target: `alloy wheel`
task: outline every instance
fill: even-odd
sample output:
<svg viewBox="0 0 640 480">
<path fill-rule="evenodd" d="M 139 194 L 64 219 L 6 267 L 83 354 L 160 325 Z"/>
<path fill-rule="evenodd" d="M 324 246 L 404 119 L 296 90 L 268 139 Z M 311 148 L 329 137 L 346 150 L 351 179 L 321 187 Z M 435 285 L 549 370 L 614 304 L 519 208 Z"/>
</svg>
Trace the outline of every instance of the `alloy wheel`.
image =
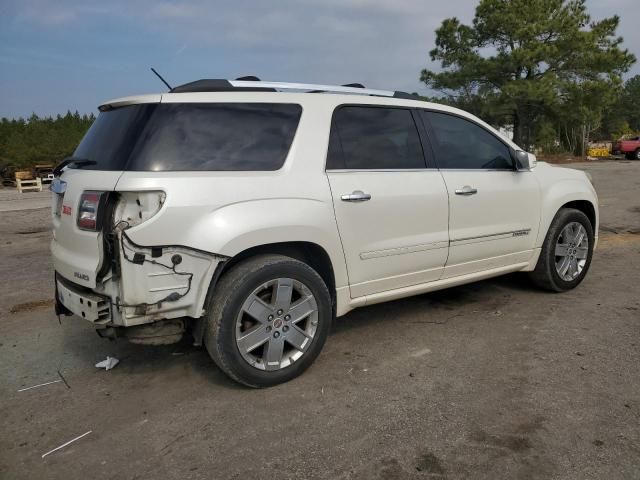
<svg viewBox="0 0 640 480">
<path fill-rule="evenodd" d="M 284 369 L 301 358 L 308 349 L 317 331 L 318 319 L 318 305 L 310 289 L 300 281 L 289 278 L 277 278 L 260 285 L 244 301 L 236 319 L 236 345 L 244 360 L 257 369 L 270 371 Z"/>
<path fill-rule="evenodd" d="M 562 230 L 557 240 L 555 248 L 555 262 L 556 270 L 561 279 L 565 281 L 572 281 L 580 275 L 584 268 L 587 260 L 588 252 L 588 237 L 587 232 L 583 225 L 578 222 L 569 222 Z"/>
</svg>

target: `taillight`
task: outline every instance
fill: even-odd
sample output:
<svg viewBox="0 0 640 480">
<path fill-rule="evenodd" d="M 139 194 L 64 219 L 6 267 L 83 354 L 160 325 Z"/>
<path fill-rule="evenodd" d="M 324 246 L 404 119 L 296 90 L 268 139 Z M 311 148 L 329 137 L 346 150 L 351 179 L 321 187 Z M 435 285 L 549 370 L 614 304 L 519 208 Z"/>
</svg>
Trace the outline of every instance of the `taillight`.
<svg viewBox="0 0 640 480">
<path fill-rule="evenodd" d="M 96 231 L 100 229 L 101 225 L 101 207 L 102 201 L 105 197 L 107 192 L 93 191 L 84 191 L 81 196 L 78 210 L 77 223 L 78 228 L 83 230 Z"/>
</svg>

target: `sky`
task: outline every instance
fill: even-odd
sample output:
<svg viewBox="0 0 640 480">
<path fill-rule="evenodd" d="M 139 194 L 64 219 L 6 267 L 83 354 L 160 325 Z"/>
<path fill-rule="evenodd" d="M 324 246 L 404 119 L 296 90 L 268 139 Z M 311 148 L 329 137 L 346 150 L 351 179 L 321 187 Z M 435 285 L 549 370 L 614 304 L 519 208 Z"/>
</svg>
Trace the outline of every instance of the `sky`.
<svg viewBox="0 0 640 480">
<path fill-rule="evenodd" d="M 0 0 L 0 117 L 51 115 L 77 110 L 83 113 L 95 112 L 98 105 L 110 99 L 133 94 L 161 92 L 166 89 L 149 70 L 153 65 L 173 86 L 202 78 L 234 78 L 245 75 L 256 75 L 263 80 L 337 84 L 359 82 L 369 87 L 431 94 L 419 80 L 421 68 L 438 68 L 430 62 L 428 52 L 434 47 L 435 31 L 443 19 L 455 16 L 468 24 L 473 18 L 476 0 L 237 0 L 230 1 L 134 0 Z M 589 11 L 595 20 L 617 13 L 622 19 L 617 32 L 625 38 L 624 45 L 640 59 L 640 13 L 636 0 L 587 0 Z M 640 73 L 640 65 L 636 63 L 629 75 Z"/>
</svg>

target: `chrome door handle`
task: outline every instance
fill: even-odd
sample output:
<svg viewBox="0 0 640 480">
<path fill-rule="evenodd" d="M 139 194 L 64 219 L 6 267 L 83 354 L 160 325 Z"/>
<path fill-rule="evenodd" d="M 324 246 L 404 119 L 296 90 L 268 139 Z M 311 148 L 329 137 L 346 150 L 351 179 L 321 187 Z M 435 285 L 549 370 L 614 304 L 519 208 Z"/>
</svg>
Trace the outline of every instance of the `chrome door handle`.
<svg viewBox="0 0 640 480">
<path fill-rule="evenodd" d="M 455 192 L 456 195 L 460 195 L 467 196 L 476 194 L 478 190 L 467 185 L 460 189 L 456 189 Z"/>
<path fill-rule="evenodd" d="M 356 190 L 350 194 L 346 194 L 341 196 L 341 200 L 343 201 L 354 202 L 360 202 L 367 201 L 371 199 L 371 195 L 359 190 Z"/>
</svg>

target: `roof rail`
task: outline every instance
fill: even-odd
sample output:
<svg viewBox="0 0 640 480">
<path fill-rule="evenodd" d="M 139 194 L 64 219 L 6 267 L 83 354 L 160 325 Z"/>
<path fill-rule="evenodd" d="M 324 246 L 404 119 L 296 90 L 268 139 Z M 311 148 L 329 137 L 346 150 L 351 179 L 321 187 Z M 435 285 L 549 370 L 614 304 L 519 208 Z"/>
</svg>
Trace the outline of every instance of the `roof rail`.
<svg viewBox="0 0 640 480">
<path fill-rule="evenodd" d="M 256 81 L 231 81 L 224 79 L 201 79 L 178 86 L 174 87 L 169 91 L 172 93 L 205 92 L 243 91 L 269 91 L 273 92 L 277 90 L 271 88 L 267 88 L 261 85 L 264 82 Z M 255 86 L 248 85 L 244 87 L 240 85 L 235 85 L 232 83 L 238 83 L 255 84 Z"/>
<path fill-rule="evenodd" d="M 310 93 L 321 93 L 326 92 L 377 96 L 398 98 L 420 100 L 420 97 L 405 92 L 365 88 L 362 84 L 357 83 L 338 86 L 330 85 L 265 81 L 253 80 L 254 77 L 241 77 L 237 80 L 215 79 L 205 79 L 199 80 L 175 87 L 171 91 L 172 93 L 195 92 L 248 91 L 300 91 Z"/>
<path fill-rule="evenodd" d="M 233 87 L 244 88 L 269 88 L 277 90 L 318 91 L 340 93 L 349 93 L 365 95 L 386 96 L 393 97 L 394 93 L 393 91 L 373 89 L 349 86 L 338 86 L 314 84 L 279 82 L 231 80 L 229 82 Z"/>
</svg>

